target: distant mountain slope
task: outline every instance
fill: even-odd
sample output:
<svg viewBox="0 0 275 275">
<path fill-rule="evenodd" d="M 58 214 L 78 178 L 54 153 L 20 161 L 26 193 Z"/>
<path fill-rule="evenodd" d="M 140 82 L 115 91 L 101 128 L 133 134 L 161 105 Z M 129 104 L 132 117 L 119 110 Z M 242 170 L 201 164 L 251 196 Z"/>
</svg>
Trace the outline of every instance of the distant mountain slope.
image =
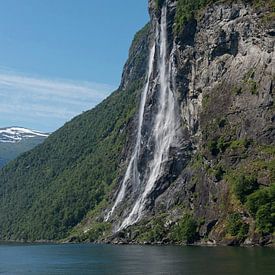
<svg viewBox="0 0 275 275">
<path fill-rule="evenodd" d="M 15 158 L 21 154 L 32 149 L 45 140 L 49 135 L 48 133 L 44 133 L 24 128 L 20 127 L 9 127 L 5 128 L 0 128 L 0 168 L 4 166 L 7 162 Z"/>
</svg>

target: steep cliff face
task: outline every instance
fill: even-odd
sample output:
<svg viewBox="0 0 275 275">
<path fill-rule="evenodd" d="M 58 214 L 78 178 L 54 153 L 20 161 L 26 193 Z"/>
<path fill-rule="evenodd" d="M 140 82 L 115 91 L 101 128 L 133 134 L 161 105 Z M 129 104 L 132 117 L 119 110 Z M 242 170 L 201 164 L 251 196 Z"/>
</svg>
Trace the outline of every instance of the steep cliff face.
<svg viewBox="0 0 275 275">
<path fill-rule="evenodd" d="M 147 69 L 147 79 L 141 96 L 139 109 L 133 121 L 132 132 L 128 142 L 121 181 L 110 197 L 108 205 L 97 218 L 98 222 L 104 221 L 111 225 L 111 230 L 104 233 L 103 239 L 112 241 L 155 242 L 189 242 L 198 241 L 212 243 L 269 243 L 274 229 L 274 104 L 274 27 L 272 23 L 271 2 L 264 8 L 257 5 L 256 1 L 227 1 L 198 5 L 198 10 L 182 21 L 182 27 L 178 26 L 181 10 L 188 1 L 156 1 L 150 0 L 149 7 L 151 18 L 151 34 L 146 47 L 150 48 Z M 84 220 L 85 235 L 81 237 L 93 240 L 100 230 L 93 227 L 94 218 Z M 125 74 L 132 70 L 131 63 L 125 67 Z M 266 198 L 262 202 L 261 197 L 264 192 Z M 267 221 L 261 222 L 261 215 Z M 252 204 L 259 204 L 255 209 Z"/>
<path fill-rule="evenodd" d="M 190 133 L 196 153 L 191 162 L 183 174 L 182 188 L 186 193 L 184 204 L 192 210 L 196 219 L 202 220 L 199 232 L 200 237 L 206 237 L 215 242 L 226 240 L 230 243 L 242 241 L 251 242 L 266 241 L 266 239 L 260 240 L 259 231 L 265 235 L 274 231 L 274 220 L 271 216 L 275 209 L 266 211 L 267 218 L 270 225 L 268 230 L 259 220 L 260 212 L 254 213 L 248 203 L 252 203 L 251 195 L 256 189 L 274 185 L 274 41 L 274 27 L 264 23 L 264 19 L 269 13 L 263 10 L 256 10 L 253 2 L 235 1 L 231 3 L 225 3 L 210 5 L 204 11 L 199 20 L 193 22 L 194 31 L 192 41 L 186 43 L 186 34 L 190 40 L 190 34 L 183 33 L 177 42 L 176 58 L 178 66 L 177 83 L 177 92 L 185 95 L 181 103 L 182 117 Z M 274 198 L 274 193 L 270 198 L 266 203 L 271 203 Z M 251 219 L 256 219 L 256 224 Z"/>
</svg>

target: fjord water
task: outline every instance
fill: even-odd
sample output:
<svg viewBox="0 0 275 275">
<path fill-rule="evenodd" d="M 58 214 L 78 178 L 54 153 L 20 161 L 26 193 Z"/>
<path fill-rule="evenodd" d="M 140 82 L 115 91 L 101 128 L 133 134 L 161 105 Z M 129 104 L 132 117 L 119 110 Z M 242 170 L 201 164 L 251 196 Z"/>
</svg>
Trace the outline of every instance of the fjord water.
<svg viewBox="0 0 275 275">
<path fill-rule="evenodd" d="M 200 275 L 229 274 L 256 275 L 275 274 L 275 249 L 269 248 L 247 248 L 225 247 L 192 247 L 164 246 L 126 246 L 81 244 L 51 245 L 31 245 L 9 244 L 0 244 L 0 274 L 107 274 L 185 274 Z"/>
</svg>

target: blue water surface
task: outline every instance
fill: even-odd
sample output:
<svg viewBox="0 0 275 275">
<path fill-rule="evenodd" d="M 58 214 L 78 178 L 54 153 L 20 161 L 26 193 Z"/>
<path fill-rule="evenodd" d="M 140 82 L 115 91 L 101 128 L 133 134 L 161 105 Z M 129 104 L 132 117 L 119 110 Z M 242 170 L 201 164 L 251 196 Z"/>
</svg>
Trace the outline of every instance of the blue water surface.
<svg viewBox="0 0 275 275">
<path fill-rule="evenodd" d="M 269 248 L 244 248 L 222 247 L 191 247 L 169 246 L 146 246 L 128 245 L 122 246 L 94 244 L 69 244 L 59 245 L 50 244 L 45 245 L 39 244 L 28 245 L 24 244 L 0 244 L 0 274 L 112 274 L 188 274 L 192 275 L 215 274 L 243 274 L 256 275 L 275 274 L 275 249 Z"/>
</svg>

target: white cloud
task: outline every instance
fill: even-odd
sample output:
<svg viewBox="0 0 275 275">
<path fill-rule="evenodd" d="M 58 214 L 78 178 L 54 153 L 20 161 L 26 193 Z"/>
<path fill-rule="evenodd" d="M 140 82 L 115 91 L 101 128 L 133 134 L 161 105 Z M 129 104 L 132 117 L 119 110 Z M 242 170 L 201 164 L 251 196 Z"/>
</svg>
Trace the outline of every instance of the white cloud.
<svg viewBox="0 0 275 275">
<path fill-rule="evenodd" d="M 109 95 L 113 89 L 110 85 L 87 82 L 77 82 L 68 80 L 56 79 L 50 79 L 25 75 L 7 70 L 0 69 L 0 126 L 11 126 L 9 125 L 3 125 L 7 120 L 1 122 L 1 117 L 11 117 L 14 125 L 17 116 L 22 124 L 24 120 L 29 121 L 36 121 L 40 119 L 41 128 L 44 124 L 50 125 L 53 120 L 53 125 L 57 125 L 57 120 L 61 126 L 66 121 L 78 114 L 93 107 Z"/>
</svg>

